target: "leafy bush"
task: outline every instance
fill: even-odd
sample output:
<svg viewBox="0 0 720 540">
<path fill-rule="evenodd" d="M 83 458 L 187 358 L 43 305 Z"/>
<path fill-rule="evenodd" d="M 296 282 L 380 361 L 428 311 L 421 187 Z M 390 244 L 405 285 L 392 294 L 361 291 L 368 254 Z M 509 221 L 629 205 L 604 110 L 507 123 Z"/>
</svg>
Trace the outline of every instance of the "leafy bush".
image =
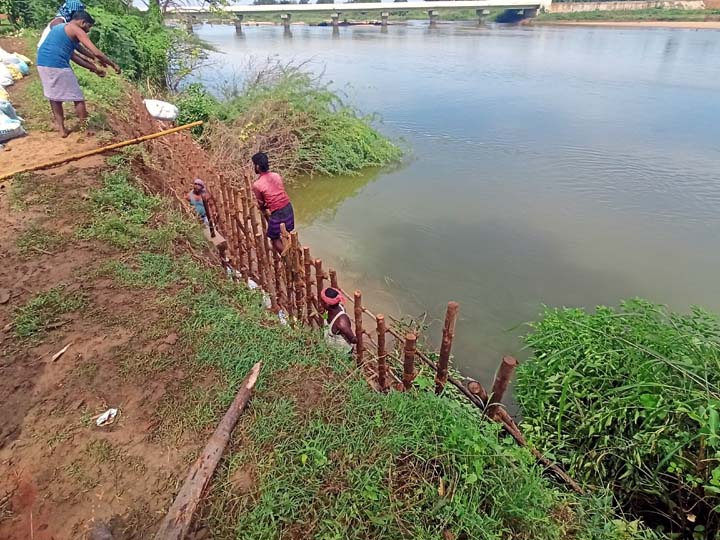
<svg viewBox="0 0 720 540">
<path fill-rule="evenodd" d="M 216 98 L 210 94 L 202 84 L 198 83 L 193 83 L 186 88 L 179 96 L 175 102 L 179 110 L 179 114 L 177 120 L 178 126 L 200 120 L 206 122 L 220 114 L 220 104 Z M 203 133 L 202 125 L 193 129 L 193 134 L 198 136 Z"/>
<path fill-rule="evenodd" d="M 217 116 L 224 122 L 211 125 L 205 140 L 216 160 L 227 170 L 242 165 L 232 161 L 241 155 L 244 161 L 255 151 L 262 150 L 271 154 L 273 165 L 289 175 L 314 174 L 340 175 L 353 173 L 367 167 L 387 165 L 399 159 L 402 151 L 372 127 L 373 117 L 362 116 L 354 109 L 343 102 L 341 98 L 319 79 L 306 72 L 300 66 L 269 63 L 247 74 L 243 87 L 225 90 L 226 101 Z M 228 152 L 228 146 L 235 148 L 233 152 Z"/>
<path fill-rule="evenodd" d="M 715 510 L 720 501 L 720 322 L 716 317 L 696 308 L 686 315 L 670 312 L 665 308 L 639 299 L 622 303 L 619 310 L 600 306 L 593 314 L 577 309 L 549 309 L 526 340 L 534 356 L 518 370 L 517 397 L 523 411 L 525 428 L 538 446 L 565 464 L 574 476 L 596 485 L 611 487 L 627 509 L 676 531 L 712 536 L 718 529 L 718 516 Z"/>
</svg>

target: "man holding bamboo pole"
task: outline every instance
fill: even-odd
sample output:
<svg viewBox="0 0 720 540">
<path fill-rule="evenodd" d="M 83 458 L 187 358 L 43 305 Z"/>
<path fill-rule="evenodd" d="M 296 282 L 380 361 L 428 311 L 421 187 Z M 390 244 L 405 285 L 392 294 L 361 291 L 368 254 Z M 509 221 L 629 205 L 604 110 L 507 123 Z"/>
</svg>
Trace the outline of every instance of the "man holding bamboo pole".
<svg viewBox="0 0 720 540">
<path fill-rule="evenodd" d="M 277 253 L 283 253 L 284 247 L 281 235 L 281 225 L 284 224 L 288 232 L 292 232 L 295 228 L 294 221 L 294 211 L 284 186 L 282 177 L 274 172 L 270 172 L 268 156 L 263 151 L 251 156 L 255 171 L 258 176 L 252 187 L 259 208 L 268 218 L 267 235 L 270 239 L 274 248 Z"/>
</svg>

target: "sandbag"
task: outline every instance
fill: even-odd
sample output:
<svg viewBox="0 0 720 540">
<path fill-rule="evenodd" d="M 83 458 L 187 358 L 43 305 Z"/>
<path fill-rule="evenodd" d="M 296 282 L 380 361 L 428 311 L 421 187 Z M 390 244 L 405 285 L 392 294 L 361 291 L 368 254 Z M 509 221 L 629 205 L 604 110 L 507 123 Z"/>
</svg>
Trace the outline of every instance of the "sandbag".
<svg viewBox="0 0 720 540">
<path fill-rule="evenodd" d="M 10 73 L 14 81 L 20 80 L 23 76 L 21 71 L 19 67 L 15 64 L 6 64 L 6 67 Z"/>
<path fill-rule="evenodd" d="M 27 76 L 30 72 L 29 67 L 26 63 L 20 60 L 17 64 L 15 64 L 18 68 L 23 76 Z"/>
<path fill-rule="evenodd" d="M 145 99 L 143 102 L 150 115 L 154 118 L 165 121 L 173 121 L 177 118 L 179 111 L 175 105 L 164 101 L 151 99 Z"/>
<path fill-rule="evenodd" d="M 4 64 L 0 63 L 0 86 L 4 87 L 14 84 L 14 80 L 12 75 L 8 67 Z"/>
<path fill-rule="evenodd" d="M 16 52 L 14 55 L 16 57 L 23 62 L 28 66 L 32 65 L 32 60 L 26 56 Z"/>
<path fill-rule="evenodd" d="M 0 143 L 19 137 L 24 136 L 26 133 L 19 120 L 13 120 L 3 113 L 0 113 Z"/>
<path fill-rule="evenodd" d="M 18 121 L 23 122 L 23 118 L 19 117 L 11 103 L 7 100 L 0 100 L 0 113 L 6 115 L 9 119 Z"/>
</svg>

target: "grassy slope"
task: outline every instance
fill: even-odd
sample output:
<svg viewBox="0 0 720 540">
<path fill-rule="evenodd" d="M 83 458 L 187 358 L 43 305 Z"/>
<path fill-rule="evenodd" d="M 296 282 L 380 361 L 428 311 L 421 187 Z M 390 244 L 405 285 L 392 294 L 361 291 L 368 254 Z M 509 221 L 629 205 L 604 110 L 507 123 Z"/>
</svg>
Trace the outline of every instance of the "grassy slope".
<svg viewBox="0 0 720 540">
<path fill-rule="evenodd" d="M 597 11 L 570 13 L 542 13 L 537 18 L 537 22 L 550 21 L 699 21 L 720 20 L 720 10 L 715 9 L 697 10 L 669 9 L 658 8 L 654 9 L 619 11 Z"/>
<path fill-rule="evenodd" d="M 496 426 L 482 422 L 475 411 L 462 404 L 419 389 L 408 393 L 377 394 L 370 389 L 352 363 L 328 350 L 318 332 L 285 327 L 263 309 L 260 295 L 231 282 L 190 255 L 204 249 L 197 227 L 159 198 L 145 194 L 137 186 L 130 162 L 143 156 L 140 152 L 113 158 L 88 192 L 71 181 L 65 183 L 65 197 L 56 197 L 56 179 L 38 184 L 32 176 L 15 180 L 11 196 L 21 208 L 39 197 L 53 217 L 53 205 L 72 200 L 88 200 L 76 208 L 78 223 L 67 244 L 55 237 L 53 222 L 42 221 L 19 237 L 17 250 L 60 252 L 78 241 L 94 243 L 97 253 L 82 279 L 89 284 L 108 281 L 133 293 L 128 298 L 150 303 L 154 328 L 177 328 L 185 353 L 177 358 L 117 349 L 118 369 L 140 388 L 181 366 L 183 377 L 161 400 L 149 403 L 155 421 L 152 438 L 170 444 L 190 434 L 196 447 L 230 401 L 237 384 L 256 360 L 265 362 L 255 398 L 240 423 L 202 511 L 201 525 L 211 528 L 214 538 L 439 538 L 627 539 L 644 537 L 635 524 L 614 520 L 610 506 L 600 498 L 576 498 L 544 479 L 529 453 L 500 436 Z M 52 322 L 69 313 L 103 325 L 111 313 L 94 311 L 92 302 L 61 287 L 35 295 L 13 311 L 16 339 L 40 340 L 53 331 Z M 94 471 L 78 459 L 67 474 L 86 480 Z M 88 95 L 109 95 L 101 80 L 90 78 Z M 205 373 L 214 373 L 212 385 L 197 384 Z M 117 303 L 113 309 L 120 314 L 125 306 Z M 99 452 L 105 461 L 113 452 Z"/>
</svg>

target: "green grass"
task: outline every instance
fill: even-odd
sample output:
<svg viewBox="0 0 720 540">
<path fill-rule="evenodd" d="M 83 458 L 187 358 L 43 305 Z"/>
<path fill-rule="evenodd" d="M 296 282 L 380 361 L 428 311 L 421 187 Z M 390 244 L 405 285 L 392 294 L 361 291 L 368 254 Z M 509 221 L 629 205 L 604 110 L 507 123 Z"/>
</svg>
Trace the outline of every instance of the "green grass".
<svg viewBox="0 0 720 540">
<path fill-rule="evenodd" d="M 720 10 L 715 9 L 695 10 L 652 8 L 653 9 L 617 11 L 598 11 L 567 13 L 542 13 L 537 17 L 537 21 L 653 21 L 697 21 L 720 20 Z"/>
<path fill-rule="evenodd" d="M 191 224 L 176 211 L 172 210 L 168 202 L 156 196 L 146 194 L 142 189 L 136 186 L 134 177 L 127 162 L 132 154 L 122 154 L 108 160 L 114 167 L 102 175 L 102 187 L 91 192 L 90 203 L 90 216 L 78 233 L 79 238 L 100 240 L 118 248 L 125 249 L 133 247 L 164 253 L 172 250 L 176 241 L 181 239 L 197 249 L 206 245 L 201 229 L 196 223 Z"/>
<path fill-rule="evenodd" d="M 516 395 L 523 411 L 525 432 L 543 449 L 566 466 L 575 477 L 591 485 L 610 486 L 628 511 L 644 516 L 674 532 L 691 535 L 703 529 L 714 532 L 720 525 L 720 517 L 717 512 L 720 494 L 720 318 L 696 308 L 687 314 L 672 313 L 662 306 L 636 299 L 622 303 L 618 309 L 599 307 L 591 314 L 579 309 L 548 309 L 527 338 L 534 356 L 519 368 Z M 692 522 L 686 519 L 686 508 L 692 508 L 696 518 Z"/>
<path fill-rule="evenodd" d="M 41 177 L 32 173 L 23 173 L 13 177 L 11 186 L 8 198 L 10 207 L 14 210 L 19 211 L 25 210 L 31 206 L 38 205 L 43 205 L 47 206 L 52 202 L 56 200 L 61 189 L 54 183 L 41 181 Z M 48 213 L 53 213 L 54 208 L 48 208 Z"/>
<path fill-rule="evenodd" d="M 66 293 L 64 286 L 60 285 L 32 298 L 23 306 L 17 309 L 14 315 L 14 326 L 15 334 L 21 338 L 28 338 L 35 337 L 41 334 L 49 324 L 58 321 L 60 316 L 82 309 L 87 303 L 85 296 L 80 293 Z"/>
<path fill-rule="evenodd" d="M 27 257 L 33 256 L 42 253 L 49 254 L 63 248 L 68 243 L 68 238 L 63 235 L 44 228 L 37 224 L 33 224 L 26 230 L 21 233 L 16 240 L 16 245 L 20 254 Z"/>
</svg>

